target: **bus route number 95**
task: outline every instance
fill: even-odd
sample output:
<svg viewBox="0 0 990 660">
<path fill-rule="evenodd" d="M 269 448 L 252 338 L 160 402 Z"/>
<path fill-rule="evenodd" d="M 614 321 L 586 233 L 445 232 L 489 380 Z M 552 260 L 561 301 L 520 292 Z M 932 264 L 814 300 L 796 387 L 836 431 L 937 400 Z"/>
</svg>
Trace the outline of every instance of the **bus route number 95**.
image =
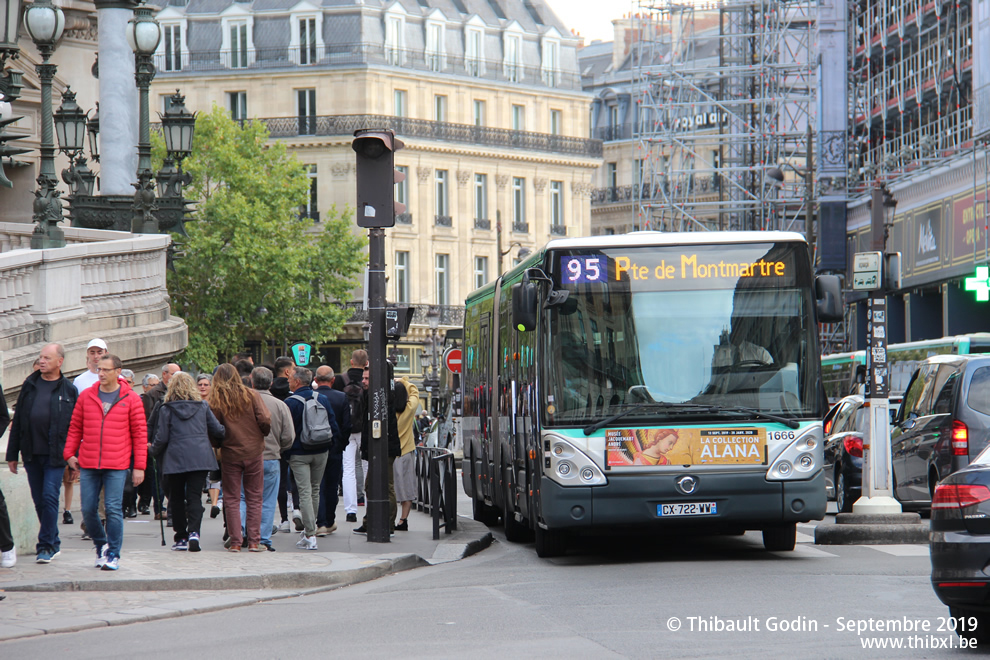
<svg viewBox="0 0 990 660">
<path fill-rule="evenodd" d="M 607 263 L 604 257 L 598 256 L 566 256 L 561 258 L 562 279 L 567 283 L 596 283 L 605 281 L 607 277 Z"/>
</svg>

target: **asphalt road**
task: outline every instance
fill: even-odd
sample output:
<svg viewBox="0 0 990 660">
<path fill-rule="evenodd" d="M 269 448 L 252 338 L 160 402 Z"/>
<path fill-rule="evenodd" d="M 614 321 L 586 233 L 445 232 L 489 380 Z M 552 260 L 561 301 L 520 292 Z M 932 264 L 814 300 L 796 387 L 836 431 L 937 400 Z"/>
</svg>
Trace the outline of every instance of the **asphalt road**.
<svg viewBox="0 0 990 660">
<path fill-rule="evenodd" d="M 584 541 L 566 558 L 539 560 L 531 545 L 510 545 L 496 529 L 500 541 L 479 555 L 454 563 L 415 570 L 327 593 L 184 618 L 13 641 L 0 645 L 0 658 L 10 659 L 50 657 L 83 658 L 302 658 L 324 656 L 351 658 L 486 658 L 525 657 L 608 658 L 719 657 L 740 658 L 902 658 L 975 657 L 974 652 L 942 647 L 959 644 L 956 635 L 943 629 L 947 611 L 933 595 L 928 579 L 929 565 L 926 546 L 814 546 L 802 535 L 795 553 L 764 552 L 759 535 L 685 538 L 613 537 Z M 869 631 L 870 619 L 895 620 L 916 630 L 912 633 Z M 901 644 L 899 649 L 863 647 L 868 644 Z M 717 630 L 731 625 L 743 630 Z"/>
</svg>

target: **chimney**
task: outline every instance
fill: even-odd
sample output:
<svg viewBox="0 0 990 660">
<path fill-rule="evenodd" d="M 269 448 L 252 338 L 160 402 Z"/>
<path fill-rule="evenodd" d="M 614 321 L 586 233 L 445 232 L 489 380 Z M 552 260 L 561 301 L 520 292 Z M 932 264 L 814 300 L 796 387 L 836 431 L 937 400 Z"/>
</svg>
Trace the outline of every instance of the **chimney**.
<svg viewBox="0 0 990 660">
<path fill-rule="evenodd" d="M 613 20 L 613 52 L 612 69 L 617 70 L 621 65 L 629 54 L 636 39 L 635 35 L 637 27 L 638 20 L 631 15 L 627 15 L 622 18 Z"/>
</svg>

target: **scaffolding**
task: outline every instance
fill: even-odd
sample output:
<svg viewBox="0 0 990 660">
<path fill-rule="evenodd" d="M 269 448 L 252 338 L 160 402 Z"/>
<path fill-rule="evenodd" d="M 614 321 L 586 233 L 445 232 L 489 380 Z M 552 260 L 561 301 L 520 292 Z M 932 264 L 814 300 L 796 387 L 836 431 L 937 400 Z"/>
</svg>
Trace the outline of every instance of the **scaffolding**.
<svg viewBox="0 0 990 660">
<path fill-rule="evenodd" d="M 638 114 L 635 170 L 638 175 L 635 227 L 670 231 L 739 230 L 800 230 L 804 228 L 806 204 L 813 203 L 812 191 L 806 190 L 803 173 L 813 164 L 807 137 L 808 125 L 815 126 L 816 98 L 816 3 L 812 0 L 724 0 L 714 3 L 640 0 L 638 17 L 640 23 L 633 72 Z"/>
</svg>

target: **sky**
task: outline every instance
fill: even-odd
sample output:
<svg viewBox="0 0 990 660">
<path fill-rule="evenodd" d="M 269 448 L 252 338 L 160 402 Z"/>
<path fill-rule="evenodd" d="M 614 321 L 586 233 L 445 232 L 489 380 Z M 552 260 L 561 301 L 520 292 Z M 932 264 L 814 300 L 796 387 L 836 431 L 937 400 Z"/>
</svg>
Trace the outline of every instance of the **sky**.
<svg viewBox="0 0 990 660">
<path fill-rule="evenodd" d="M 633 11 L 633 6 L 639 4 L 633 0 L 544 0 L 568 28 L 578 31 L 585 39 L 585 44 L 597 39 L 608 42 L 613 40 L 613 27 L 611 21 Z"/>
</svg>

